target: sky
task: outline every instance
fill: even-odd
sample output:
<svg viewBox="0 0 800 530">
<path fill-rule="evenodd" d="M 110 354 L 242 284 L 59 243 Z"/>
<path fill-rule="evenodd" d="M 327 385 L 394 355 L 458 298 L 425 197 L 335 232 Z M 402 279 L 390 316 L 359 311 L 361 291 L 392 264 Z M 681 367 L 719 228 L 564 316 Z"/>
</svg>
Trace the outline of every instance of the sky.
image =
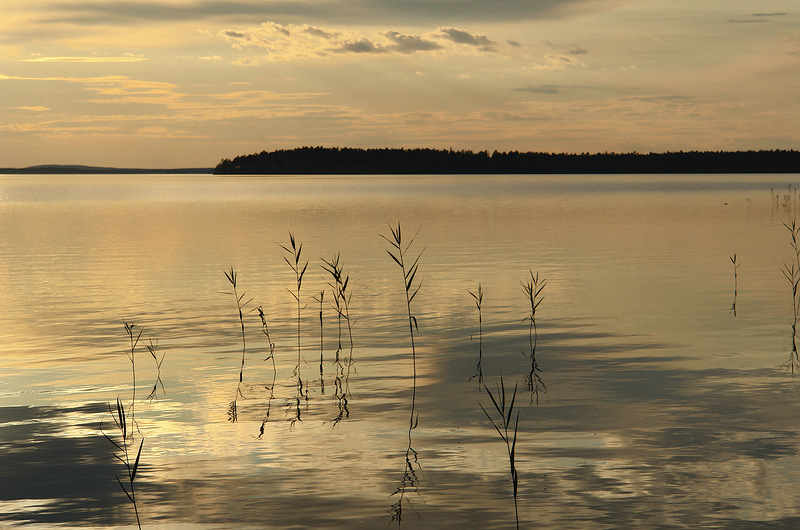
<svg viewBox="0 0 800 530">
<path fill-rule="evenodd" d="M 800 4 L 795 0 L 199 0 L 108 1 L 104 0 L 0 0 L 0 168 L 45 164 L 80 164 L 138 168 L 212 167 L 225 157 L 304 146 L 386 147 L 567 152 L 656 152 L 685 150 L 800 149 Z"/>
</svg>

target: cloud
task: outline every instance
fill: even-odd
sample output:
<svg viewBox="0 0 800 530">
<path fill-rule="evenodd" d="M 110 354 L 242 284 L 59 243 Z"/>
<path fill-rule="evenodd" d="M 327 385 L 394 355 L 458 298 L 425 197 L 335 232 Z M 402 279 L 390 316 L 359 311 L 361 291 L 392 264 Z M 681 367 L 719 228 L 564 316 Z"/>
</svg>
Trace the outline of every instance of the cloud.
<svg viewBox="0 0 800 530">
<path fill-rule="evenodd" d="M 738 19 L 730 19 L 725 22 L 730 23 L 741 24 L 754 23 L 760 23 L 769 22 L 769 19 L 786 16 L 788 14 L 784 12 L 775 12 L 773 13 L 753 13 L 750 18 Z"/>
<path fill-rule="evenodd" d="M 385 30 L 369 35 L 348 29 L 326 28 L 310 25 L 279 24 L 274 22 L 267 22 L 255 27 L 222 30 L 217 34 L 234 48 L 239 50 L 252 49 L 264 50 L 266 61 L 286 61 L 317 58 L 338 54 L 405 55 L 429 52 L 452 54 L 478 51 L 483 52 L 495 51 L 496 43 L 484 35 L 474 34 L 462 29 L 443 27 L 423 35 L 415 35 L 392 30 Z M 261 61 L 257 56 L 238 60 L 237 64 L 256 64 Z"/>
<path fill-rule="evenodd" d="M 534 70 L 563 70 L 569 67 L 586 67 L 586 64 L 571 56 L 560 54 L 548 54 L 544 56 L 545 62 L 543 63 L 532 63 L 531 66 Z"/>
<path fill-rule="evenodd" d="M 438 32 L 440 32 L 455 43 L 473 46 L 488 50 L 494 50 L 496 43 L 484 35 L 471 34 L 465 30 L 449 27 L 440 27 Z"/>
<path fill-rule="evenodd" d="M 551 41 L 545 41 L 545 44 L 552 49 L 566 55 L 579 55 L 588 54 L 588 50 L 581 48 L 574 44 L 567 45 L 555 43 Z"/>
<path fill-rule="evenodd" d="M 578 90 L 595 90 L 599 87 L 586 85 L 562 85 L 556 84 L 534 85 L 529 84 L 527 87 L 521 88 L 512 88 L 513 91 L 552 95 L 558 94 L 565 91 Z"/>
<path fill-rule="evenodd" d="M 21 106 L 17 107 L 5 107 L 4 110 L 15 112 L 42 112 L 51 111 L 52 109 L 42 106 Z"/>
<path fill-rule="evenodd" d="M 600 2 L 593 0 L 541 0 L 534 2 L 527 0 L 474 0 L 466 3 L 460 0 L 331 0 L 324 2 L 281 0 L 265 0 L 261 1 L 195 0 L 178 4 L 164 1 L 134 2 L 91 2 L 90 1 L 60 2 L 47 11 L 48 21 L 84 24 L 116 24 L 128 26 L 132 24 L 219 19 L 231 21 L 247 21 L 256 17 L 264 19 L 279 19 L 289 21 L 324 21 L 328 23 L 373 24 L 388 20 L 398 23 L 417 23 L 421 20 L 440 22 L 495 22 L 567 17 L 574 13 L 605 9 L 628 0 L 611 0 Z"/>
<path fill-rule="evenodd" d="M 558 85 L 529 85 L 525 88 L 517 88 L 511 89 L 515 91 L 543 94 L 547 94 L 552 95 L 560 93 L 563 87 L 564 86 Z"/>
<path fill-rule="evenodd" d="M 30 59 L 23 59 L 22 62 L 36 62 L 59 63 L 128 63 L 148 61 L 149 59 L 145 57 L 129 55 L 129 56 L 114 57 L 78 56 L 66 56 L 44 57 L 38 57 Z"/>
<path fill-rule="evenodd" d="M 443 46 L 433 41 L 427 40 L 419 36 L 402 34 L 396 31 L 387 31 L 381 34 L 395 44 L 386 48 L 392 52 L 407 54 L 419 51 L 430 51 L 439 49 Z"/>
</svg>

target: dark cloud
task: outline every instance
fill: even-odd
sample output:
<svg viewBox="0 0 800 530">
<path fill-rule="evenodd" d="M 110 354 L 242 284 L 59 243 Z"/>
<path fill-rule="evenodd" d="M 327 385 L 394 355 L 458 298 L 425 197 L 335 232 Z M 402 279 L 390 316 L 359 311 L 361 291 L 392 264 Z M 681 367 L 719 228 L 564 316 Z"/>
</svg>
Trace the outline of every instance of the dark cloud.
<svg viewBox="0 0 800 530">
<path fill-rule="evenodd" d="M 362 38 L 357 41 L 349 42 L 343 44 L 338 48 L 331 51 L 336 53 L 364 53 L 371 54 L 386 53 L 385 49 L 365 38 Z"/>
<path fill-rule="evenodd" d="M 485 49 L 493 49 L 496 43 L 484 35 L 473 34 L 461 29 L 449 27 L 442 27 L 438 29 L 442 34 L 454 42 L 459 44 L 463 44 L 478 47 Z"/>
<path fill-rule="evenodd" d="M 395 31 L 388 31 L 381 34 L 396 44 L 387 47 L 388 51 L 405 54 L 409 54 L 419 51 L 429 51 L 441 48 L 441 45 L 435 42 L 427 40 L 419 36 L 402 34 Z"/>
<path fill-rule="evenodd" d="M 556 84 L 536 85 L 529 85 L 527 87 L 521 88 L 515 88 L 511 90 L 515 91 L 542 94 L 553 95 L 572 90 L 594 90 L 596 87 L 585 85 L 560 85 Z"/>
<path fill-rule="evenodd" d="M 334 38 L 336 35 L 333 33 L 316 27 L 310 26 L 306 26 L 304 29 L 305 32 L 312 35 L 323 38 L 328 39 Z"/>
<path fill-rule="evenodd" d="M 507 42 L 510 46 L 514 47 L 518 47 L 522 45 L 521 44 L 519 41 L 509 39 Z"/>
<path fill-rule="evenodd" d="M 335 53 L 357 53 L 380 54 L 398 53 L 401 54 L 410 54 L 421 51 L 431 51 L 441 48 L 440 44 L 430 41 L 418 36 L 403 34 L 396 31 L 387 31 L 381 34 L 394 44 L 389 45 L 376 43 L 365 37 L 359 39 L 355 41 L 346 42 L 331 51 Z"/>
<path fill-rule="evenodd" d="M 120 24 L 151 23 L 161 21 L 188 21 L 217 18 L 251 22 L 257 17 L 284 22 L 304 22 L 345 23 L 352 25 L 393 22 L 434 24 L 444 22 L 480 22 L 514 21 L 530 19 L 562 18 L 581 8 L 585 10 L 598 4 L 587 0 L 541 0 L 534 2 L 527 0 L 476 0 L 469 2 L 457 0 L 336 0 L 325 2 L 275 0 L 259 2 L 211 0 L 178 5 L 158 1 L 140 2 L 93 2 L 55 3 L 43 12 L 50 21 L 86 24 Z M 610 0 L 597 9 L 604 9 L 610 5 L 631 0 Z"/>
<path fill-rule="evenodd" d="M 558 94 L 564 87 L 560 85 L 528 85 L 528 87 L 522 88 L 515 88 L 512 90 L 516 91 L 533 93 L 542 94 L 547 94 L 551 95 Z"/>
<path fill-rule="evenodd" d="M 731 19 L 727 20 L 727 23 L 745 24 L 750 23 L 761 23 L 768 22 L 770 18 L 782 17 L 788 14 L 784 12 L 774 12 L 772 13 L 755 13 L 749 16 L 751 18 L 737 19 Z"/>
</svg>

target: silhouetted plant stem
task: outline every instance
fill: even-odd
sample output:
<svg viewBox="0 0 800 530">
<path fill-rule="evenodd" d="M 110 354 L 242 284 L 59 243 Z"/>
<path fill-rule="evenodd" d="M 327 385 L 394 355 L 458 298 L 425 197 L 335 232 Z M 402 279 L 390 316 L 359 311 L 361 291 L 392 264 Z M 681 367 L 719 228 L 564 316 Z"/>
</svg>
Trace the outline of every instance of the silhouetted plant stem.
<svg viewBox="0 0 800 530">
<path fill-rule="evenodd" d="M 351 321 L 349 309 L 351 298 L 351 293 L 348 289 L 349 285 L 349 275 L 345 274 L 343 265 L 340 260 L 340 256 L 338 252 L 331 260 L 322 259 L 322 267 L 331 277 L 332 281 L 328 282 L 333 294 L 333 306 L 337 314 L 337 348 L 334 361 L 336 368 L 336 376 L 334 382 L 339 411 L 338 416 L 334 420 L 334 425 L 345 417 L 349 417 L 348 401 L 347 396 L 349 392 L 349 377 L 353 363 L 353 343 L 352 326 L 355 322 Z M 349 341 L 349 352 L 346 373 L 340 358 L 342 348 L 342 320 L 346 322 Z"/>
<path fill-rule="evenodd" d="M 530 280 L 522 283 L 523 289 L 530 304 L 530 314 L 522 322 L 529 321 L 529 340 L 531 363 L 531 368 L 530 372 L 526 378 L 528 385 L 528 389 L 531 393 L 531 398 L 539 404 L 539 394 L 540 390 L 546 392 L 546 388 L 539 374 L 541 371 L 536 360 L 536 350 L 538 338 L 538 332 L 536 322 L 536 311 L 543 300 L 542 292 L 546 284 L 546 278 L 540 279 L 538 271 L 536 274 L 529 270 L 530 276 Z"/>
<path fill-rule="evenodd" d="M 259 438 L 263 437 L 265 426 L 269 419 L 271 408 L 271 402 L 274 398 L 274 389 L 276 381 L 277 373 L 274 355 L 275 344 L 271 340 L 269 329 L 266 319 L 266 317 L 261 306 L 258 306 L 256 309 L 260 318 L 262 326 L 262 332 L 265 336 L 267 341 L 269 353 L 267 358 L 264 359 L 265 362 L 271 359 L 273 370 L 273 379 L 269 388 L 270 390 L 270 395 L 268 399 L 267 409 L 261 424 Z"/>
<path fill-rule="evenodd" d="M 132 399 L 130 407 L 131 428 L 130 433 L 131 437 L 133 437 L 133 431 L 136 425 L 135 416 L 136 388 L 135 354 L 135 349 L 140 339 L 143 330 L 139 330 L 138 335 L 134 330 L 135 324 L 133 323 L 123 322 L 126 332 L 129 337 L 130 345 L 130 351 L 125 351 L 126 356 L 128 357 L 131 364 L 132 378 Z"/>
<path fill-rule="evenodd" d="M 324 373 L 323 369 L 324 355 L 323 324 L 323 313 L 324 289 L 320 293 L 312 298 L 319 303 L 319 314 L 320 336 L 320 360 L 319 364 L 320 380 L 321 393 L 325 394 Z"/>
<path fill-rule="evenodd" d="M 410 488 L 417 493 L 419 483 L 414 466 L 420 467 L 416 452 L 412 447 L 412 432 L 418 425 L 418 417 L 415 413 L 416 381 L 416 363 L 415 338 L 414 331 L 418 329 L 417 318 L 412 314 L 411 303 L 421 288 L 422 280 L 415 284 L 419 261 L 424 248 L 408 266 L 407 260 L 408 252 L 419 231 L 406 244 L 403 240 L 401 226 L 399 221 L 396 228 L 390 225 L 391 239 L 383 235 L 380 235 L 390 246 L 393 250 L 385 249 L 390 256 L 402 271 L 404 288 L 406 299 L 407 316 L 411 340 L 412 362 L 412 392 L 411 407 L 408 434 L 408 443 L 405 455 L 405 462 L 403 479 L 400 486 L 393 494 L 400 494 L 398 502 L 392 505 L 391 512 L 393 521 L 401 522 L 402 518 L 403 503 L 406 490 Z"/>
<path fill-rule="evenodd" d="M 800 284 L 800 246 L 797 241 L 800 237 L 800 225 L 797 224 L 796 220 L 792 220 L 791 225 L 784 223 L 784 225 L 789 231 L 791 235 L 791 242 L 790 244 L 794 254 L 790 265 L 783 263 L 782 272 L 791 285 L 792 293 L 793 316 L 792 333 L 792 350 L 790 353 L 789 360 L 783 365 L 794 375 L 796 368 L 800 368 L 800 356 L 797 349 L 796 339 L 798 316 L 800 313 L 800 299 L 798 296 L 798 287 Z"/>
<path fill-rule="evenodd" d="M 517 436 L 519 417 L 519 412 L 517 411 L 513 427 L 513 436 L 509 433 L 514 406 L 517 388 L 516 384 L 510 401 L 507 408 L 506 393 L 502 376 L 501 375 L 499 384 L 497 388 L 497 400 L 488 388 L 484 383 L 484 388 L 489 396 L 500 418 L 500 422 L 496 422 L 479 401 L 479 405 L 498 433 L 506 446 L 509 460 L 511 477 L 513 488 L 514 505 L 515 509 L 516 528 L 519 529 L 519 519 L 517 498 L 518 494 L 518 474 L 515 464 L 515 451 Z"/>
<path fill-rule="evenodd" d="M 480 282 L 476 292 L 468 291 L 473 298 L 475 302 L 478 313 L 479 331 L 479 357 L 476 368 L 476 374 L 469 378 L 471 379 L 478 377 L 479 389 L 483 379 L 482 374 L 482 311 L 481 307 L 483 294 Z"/>
<path fill-rule="evenodd" d="M 738 291 L 738 271 L 739 263 L 737 263 L 737 256 L 735 252 L 730 258 L 733 266 L 734 278 L 734 297 L 731 309 L 735 318 L 736 315 L 736 303 Z"/>
<path fill-rule="evenodd" d="M 418 327 L 417 319 L 412 313 L 411 304 L 421 287 L 422 282 L 414 283 L 415 278 L 418 271 L 418 263 L 424 249 L 419 253 L 409 266 L 406 260 L 408 252 L 419 230 L 415 234 L 408 243 L 404 243 L 399 221 L 396 228 L 390 227 L 392 239 L 382 235 L 381 236 L 394 250 L 385 249 L 392 259 L 400 268 L 403 274 L 404 290 L 406 298 L 407 315 L 411 341 L 413 376 L 414 387 L 412 397 L 415 395 L 416 365 L 415 337 L 414 332 Z M 412 414 L 411 423 L 414 424 L 413 407 L 413 398 L 412 400 Z"/>
<path fill-rule="evenodd" d="M 237 403 L 239 396 L 244 397 L 241 388 L 243 381 L 243 369 L 245 364 L 246 344 L 245 327 L 243 317 L 243 308 L 251 301 L 241 302 L 246 293 L 239 295 L 237 289 L 237 273 L 232 265 L 229 271 L 223 271 L 230 284 L 232 285 L 232 294 L 235 300 L 237 310 L 240 324 L 242 343 L 242 355 L 240 368 L 239 381 L 236 392 L 235 399 L 230 403 L 228 415 L 231 422 L 236 422 L 238 418 Z"/>
<path fill-rule="evenodd" d="M 137 526 L 141 529 L 141 525 L 134 484 L 138 469 L 143 446 L 144 438 L 141 441 L 136 456 L 135 461 L 131 465 L 128 443 L 128 423 L 124 407 L 118 397 L 116 403 L 116 411 L 114 411 L 109 402 L 109 410 L 121 435 L 121 441 L 117 442 L 102 430 L 102 422 L 100 428 L 104 436 L 117 450 L 113 455 L 125 466 L 127 487 L 125 485 L 118 475 L 116 477 L 117 481 L 129 500 L 133 505 L 137 522 Z M 133 419 L 131 419 L 131 427 L 130 437 L 133 438 Z"/>
<path fill-rule="evenodd" d="M 281 248 L 286 252 L 283 256 L 286 262 L 295 274 L 295 290 L 287 289 L 296 301 L 297 317 L 297 362 L 295 370 L 297 378 L 296 421 L 300 421 L 300 410 L 299 405 L 301 396 L 308 400 L 308 393 L 304 391 L 301 373 L 301 311 L 305 306 L 301 307 L 301 289 L 303 278 L 308 266 L 308 260 L 301 265 L 302 243 L 298 244 L 292 232 L 289 232 L 290 242 L 291 248 L 281 245 Z"/>
</svg>

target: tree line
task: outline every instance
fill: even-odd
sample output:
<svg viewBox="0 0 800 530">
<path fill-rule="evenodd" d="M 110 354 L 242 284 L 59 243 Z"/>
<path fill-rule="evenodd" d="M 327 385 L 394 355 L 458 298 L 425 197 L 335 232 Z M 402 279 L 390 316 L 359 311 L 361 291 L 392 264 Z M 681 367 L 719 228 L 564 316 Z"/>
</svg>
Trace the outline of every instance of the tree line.
<svg viewBox="0 0 800 530">
<path fill-rule="evenodd" d="M 512 151 L 491 153 L 487 151 L 383 148 L 375 149 L 312 147 L 301 147 L 296 149 L 270 151 L 224 159 L 214 169 L 215 174 L 596 174 L 619 173 L 800 173 L 800 151 L 790 150 L 727 151 L 685 151 L 658 153 L 584 153 L 578 154 Z"/>
</svg>

